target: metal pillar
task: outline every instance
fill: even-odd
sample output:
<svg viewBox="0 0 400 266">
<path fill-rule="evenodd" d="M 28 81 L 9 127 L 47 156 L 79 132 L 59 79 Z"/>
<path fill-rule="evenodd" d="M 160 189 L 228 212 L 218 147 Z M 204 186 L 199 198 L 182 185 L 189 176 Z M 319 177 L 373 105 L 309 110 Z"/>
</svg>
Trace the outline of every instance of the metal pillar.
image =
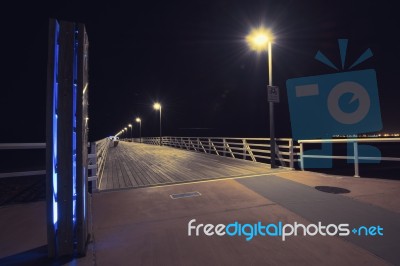
<svg viewBox="0 0 400 266">
<path fill-rule="evenodd" d="M 277 168 L 275 159 L 276 155 L 276 151 L 275 144 L 276 146 L 275 139 L 275 135 L 274 114 L 274 102 L 270 101 L 269 104 L 269 112 L 270 132 L 270 144 L 271 164 L 271 168 Z M 269 84 L 271 87 L 273 83 L 272 76 L 272 43 L 268 41 L 268 68 L 269 80 Z"/>
<path fill-rule="evenodd" d="M 88 235 L 87 220 L 87 126 L 88 118 L 87 112 L 88 90 L 88 43 L 85 26 L 77 23 L 60 21 L 50 19 L 49 38 L 47 96 L 46 139 L 47 144 L 46 155 L 46 173 L 47 223 L 48 247 L 48 253 L 50 257 L 55 257 L 74 254 L 85 255 Z"/>
</svg>

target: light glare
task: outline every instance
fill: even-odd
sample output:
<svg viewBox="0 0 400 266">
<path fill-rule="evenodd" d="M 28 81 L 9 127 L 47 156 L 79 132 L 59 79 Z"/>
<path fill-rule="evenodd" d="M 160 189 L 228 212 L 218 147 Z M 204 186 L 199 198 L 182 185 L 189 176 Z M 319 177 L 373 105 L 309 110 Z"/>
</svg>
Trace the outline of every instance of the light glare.
<svg viewBox="0 0 400 266">
<path fill-rule="evenodd" d="M 154 109 L 157 110 L 161 109 L 161 107 L 160 103 L 155 103 L 153 106 Z"/>
<path fill-rule="evenodd" d="M 269 30 L 265 28 L 261 27 L 252 30 L 249 35 L 246 36 L 246 40 L 251 50 L 254 50 L 258 52 L 265 51 L 269 50 L 268 49 L 268 43 L 273 41 L 273 36 L 270 30 Z"/>
</svg>

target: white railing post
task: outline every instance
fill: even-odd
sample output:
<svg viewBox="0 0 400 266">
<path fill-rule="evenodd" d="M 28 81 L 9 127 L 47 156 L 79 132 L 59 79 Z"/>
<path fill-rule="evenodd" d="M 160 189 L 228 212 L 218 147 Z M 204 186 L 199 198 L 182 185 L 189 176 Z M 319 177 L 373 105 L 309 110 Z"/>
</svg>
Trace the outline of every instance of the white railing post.
<svg viewBox="0 0 400 266">
<path fill-rule="evenodd" d="M 246 139 L 243 139 L 242 141 L 243 147 L 242 151 L 243 155 L 243 160 L 246 160 L 246 143 L 247 145 Z"/>
<path fill-rule="evenodd" d="M 280 139 L 275 139 L 274 144 L 275 142 L 274 148 L 275 146 L 275 152 L 276 158 L 277 156 L 281 164 L 281 166 L 286 167 L 286 164 L 284 159 L 279 149 L 279 143 L 278 145 L 277 140 L 280 141 Z M 275 166 L 278 167 L 280 166 Z"/>
<path fill-rule="evenodd" d="M 303 149 L 303 144 L 304 143 L 300 142 L 300 166 L 302 171 L 304 171 L 304 161 L 303 154 L 304 156 Z"/>
<path fill-rule="evenodd" d="M 360 177 L 359 174 L 359 165 L 358 146 L 358 142 L 356 141 L 355 140 L 353 144 L 354 150 L 354 166 L 355 172 L 354 177 Z"/>
<path fill-rule="evenodd" d="M 233 158 L 235 158 L 235 156 L 229 144 L 229 142 L 226 142 L 226 147 L 227 151 L 229 151 L 230 156 Z"/>
<path fill-rule="evenodd" d="M 225 158 L 226 154 L 226 140 L 227 139 L 223 138 L 223 155 Z"/>
<path fill-rule="evenodd" d="M 212 139 L 208 138 L 208 151 L 210 155 L 211 153 L 211 140 Z"/>
<path fill-rule="evenodd" d="M 90 149 L 90 154 L 92 154 L 96 156 L 94 160 L 89 159 L 88 168 L 90 164 L 91 163 L 97 166 L 95 169 L 91 169 L 87 171 L 91 172 L 88 175 L 88 179 L 93 176 L 97 177 L 94 179 L 92 179 L 90 189 L 91 187 L 91 189 L 90 193 L 98 191 L 98 177 L 99 177 L 101 173 L 100 172 L 101 170 L 99 166 L 99 162 L 97 162 L 98 158 L 97 157 L 97 151 L 96 142 L 91 142 Z M 101 148 L 107 149 L 108 147 L 108 145 L 105 146 L 107 147 L 103 147 Z"/>
<path fill-rule="evenodd" d="M 198 138 L 199 140 L 199 144 L 202 149 L 204 153 L 208 153 L 207 152 L 203 144 L 203 143 L 200 138 Z"/>
<path fill-rule="evenodd" d="M 294 154 L 293 139 L 290 139 L 289 142 L 289 151 L 290 167 L 292 169 L 294 169 Z"/>
</svg>

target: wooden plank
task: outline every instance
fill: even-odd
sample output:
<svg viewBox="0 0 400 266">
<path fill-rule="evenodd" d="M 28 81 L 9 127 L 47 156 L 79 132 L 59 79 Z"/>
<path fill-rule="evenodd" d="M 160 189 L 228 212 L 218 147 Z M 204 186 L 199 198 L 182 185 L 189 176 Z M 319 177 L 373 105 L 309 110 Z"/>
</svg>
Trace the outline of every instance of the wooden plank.
<svg viewBox="0 0 400 266">
<path fill-rule="evenodd" d="M 131 184 L 131 186 L 136 186 L 138 185 L 132 174 L 132 173 L 128 167 L 126 162 L 124 162 L 122 163 L 125 170 L 127 174 Z"/>
<path fill-rule="evenodd" d="M 118 157 L 117 159 L 118 154 L 115 154 L 115 155 L 112 161 L 113 169 L 111 177 L 110 175 L 110 180 L 113 182 L 110 182 L 110 189 L 115 189 L 119 187 L 118 176 L 117 161 Z"/>
<path fill-rule="evenodd" d="M 267 173 L 271 171 L 268 165 L 249 161 L 236 159 L 196 152 L 183 150 L 164 146 L 152 145 L 136 143 L 120 142 L 117 147 L 109 147 L 101 189 L 113 189 L 175 183 L 178 182 L 188 182 L 196 180 L 246 175 Z"/>
<path fill-rule="evenodd" d="M 126 186 L 129 187 L 133 186 L 133 183 L 131 181 L 131 177 L 132 175 L 129 170 L 129 173 L 126 168 L 126 161 L 123 161 L 119 164 L 123 165 L 121 167 L 123 173 L 124 181 Z"/>
</svg>

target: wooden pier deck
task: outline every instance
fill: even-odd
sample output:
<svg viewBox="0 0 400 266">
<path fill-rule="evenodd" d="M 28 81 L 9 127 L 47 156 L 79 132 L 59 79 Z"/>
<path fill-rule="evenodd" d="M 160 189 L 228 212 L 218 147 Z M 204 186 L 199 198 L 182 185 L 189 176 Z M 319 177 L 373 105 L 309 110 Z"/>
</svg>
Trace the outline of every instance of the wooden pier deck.
<svg viewBox="0 0 400 266">
<path fill-rule="evenodd" d="M 103 174 L 100 180 L 100 190 L 121 189 L 125 188 L 150 186 L 219 178 L 263 174 L 279 171 L 279 169 L 271 169 L 269 165 L 247 161 L 199 153 L 162 146 L 125 142 L 120 142 L 117 147 L 109 147 Z"/>
</svg>

